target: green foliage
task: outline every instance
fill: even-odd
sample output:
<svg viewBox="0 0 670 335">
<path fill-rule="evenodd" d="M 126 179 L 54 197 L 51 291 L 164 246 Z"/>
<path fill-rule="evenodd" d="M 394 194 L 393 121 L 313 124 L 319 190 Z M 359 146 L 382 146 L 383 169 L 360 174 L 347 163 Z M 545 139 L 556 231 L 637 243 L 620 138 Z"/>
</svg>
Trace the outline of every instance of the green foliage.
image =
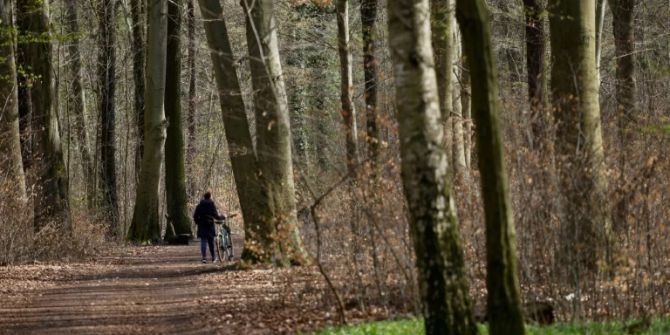
<svg viewBox="0 0 670 335">
<path fill-rule="evenodd" d="M 619 321 L 558 324 L 550 326 L 528 326 L 526 329 L 528 335 L 604 335 L 625 334 L 648 335 L 665 335 L 670 333 L 670 318 L 656 319 L 649 325 L 642 321 L 633 321 L 625 322 Z M 360 325 L 337 328 L 329 328 L 316 333 L 318 335 L 401 335 L 424 334 L 423 322 L 418 319 L 412 319 L 410 320 L 386 321 L 370 323 Z M 484 325 L 480 325 L 479 330 L 481 334 L 488 335 L 488 328 Z"/>
</svg>

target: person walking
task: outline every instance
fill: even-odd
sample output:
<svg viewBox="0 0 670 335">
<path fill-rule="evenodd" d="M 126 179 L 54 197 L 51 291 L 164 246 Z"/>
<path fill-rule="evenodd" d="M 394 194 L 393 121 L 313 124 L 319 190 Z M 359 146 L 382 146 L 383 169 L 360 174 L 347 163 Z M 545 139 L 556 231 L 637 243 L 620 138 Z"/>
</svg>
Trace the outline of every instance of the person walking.
<svg viewBox="0 0 670 335">
<path fill-rule="evenodd" d="M 211 192 L 206 192 L 203 196 L 203 198 L 198 205 L 197 205 L 192 218 L 197 226 L 197 236 L 200 240 L 200 246 L 202 259 L 202 263 L 207 263 L 206 256 L 206 251 L 208 245 L 213 263 L 217 258 L 215 253 L 214 240 L 216 233 L 214 220 L 226 220 L 226 215 L 219 215 L 215 204 L 211 197 Z"/>
</svg>

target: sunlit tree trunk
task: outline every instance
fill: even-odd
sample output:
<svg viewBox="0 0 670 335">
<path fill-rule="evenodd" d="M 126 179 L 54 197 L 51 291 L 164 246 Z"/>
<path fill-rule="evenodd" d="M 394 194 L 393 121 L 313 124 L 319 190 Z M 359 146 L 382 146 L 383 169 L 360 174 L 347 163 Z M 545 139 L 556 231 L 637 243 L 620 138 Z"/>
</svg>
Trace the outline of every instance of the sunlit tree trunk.
<svg viewBox="0 0 670 335">
<path fill-rule="evenodd" d="M 246 13 L 247 29 L 246 33 L 252 81 L 256 122 L 256 145 L 258 158 L 273 215 L 273 224 L 276 229 L 276 238 L 284 261 L 288 260 L 302 262 L 306 260 L 297 223 L 295 194 L 291 153 L 291 140 L 288 105 L 279 55 L 277 36 L 277 27 L 273 11 L 273 0 L 241 1 Z"/>
<path fill-rule="evenodd" d="M 99 4 L 98 13 L 99 17 L 98 44 L 98 83 L 99 95 L 98 99 L 101 123 L 101 139 L 100 143 L 102 172 L 101 174 L 102 208 L 110 221 L 110 231 L 113 235 L 120 234 L 118 224 L 119 220 L 116 173 L 116 115 L 115 96 L 116 80 L 115 76 L 116 50 L 116 0 L 102 0 Z"/>
<path fill-rule="evenodd" d="M 596 38 L 595 1 L 568 1 L 552 0 L 549 2 L 551 35 L 552 63 L 552 99 L 557 129 L 555 149 L 557 156 L 560 190 L 563 196 L 562 235 L 562 248 L 558 253 L 561 264 L 572 273 L 583 267 L 592 270 L 596 269 L 598 260 L 603 259 L 605 248 L 611 227 L 608 211 L 606 168 L 604 158 L 599 103 L 599 85 L 595 59 Z"/>
<path fill-rule="evenodd" d="M 140 169 L 144 148 L 144 132 L 145 92 L 145 60 L 146 56 L 145 37 L 145 14 L 146 0 L 129 0 L 131 7 L 132 29 L 132 52 L 134 91 L 134 102 L 133 106 L 134 112 L 137 118 L 137 138 L 135 162 L 135 173 L 139 176 Z"/>
<path fill-rule="evenodd" d="M 203 21 L 207 39 L 211 52 L 211 57 L 218 90 L 225 132 L 234 178 L 244 221 L 245 237 L 245 246 L 241 257 L 247 260 L 265 262 L 269 261 L 272 255 L 271 251 L 272 247 L 270 237 L 274 231 L 270 225 L 271 213 L 266 193 L 263 188 L 262 177 L 254 150 L 250 130 L 240 86 L 236 70 L 237 62 L 233 54 L 225 22 L 223 18 L 223 10 L 218 0 L 199 0 L 200 10 L 203 16 Z"/>
<path fill-rule="evenodd" d="M 26 187 L 21 154 L 18 107 L 17 82 L 14 53 L 15 41 L 15 32 L 12 11 L 12 0 L 0 0 L 0 56 L 0 101 L 3 102 L 0 109 L 0 154 L 0 171 L 2 171 L 1 186 L 5 193 L 5 201 L 18 201 L 17 205 L 25 203 Z M 12 206 L 8 206 L 8 209 L 17 209 Z M 1 213 L 6 216 L 11 213 Z"/>
<path fill-rule="evenodd" d="M 338 41 L 338 47 L 340 62 L 340 89 L 341 113 L 344 123 L 346 142 L 346 154 L 348 172 L 352 175 L 358 162 L 357 130 L 356 113 L 353 101 L 353 92 L 352 57 L 350 48 L 348 0 L 338 0 L 336 5 L 337 11 Z"/>
<path fill-rule="evenodd" d="M 142 159 L 138 184 L 136 194 L 136 200 L 133 217 L 128 235 L 129 240 L 137 242 L 156 242 L 160 240 L 159 196 L 158 192 L 161 166 L 164 156 L 165 128 L 166 124 L 164 108 L 166 69 L 167 19 L 167 0 L 149 0 L 148 7 L 147 57 L 146 64 L 146 88 L 145 95 L 146 109 L 144 117 L 144 154 Z"/>
<path fill-rule="evenodd" d="M 432 46 L 434 51 L 435 67 L 436 72 L 441 116 L 444 123 L 445 139 L 447 154 L 451 164 L 453 156 L 453 137 L 452 133 L 453 109 L 453 92 L 452 71 L 454 50 L 453 39 L 453 0 L 431 0 L 431 18 Z"/>
<path fill-rule="evenodd" d="M 165 181 L 166 201 L 168 216 L 168 225 L 165 238 L 168 242 L 180 235 L 191 235 L 191 224 L 187 209 L 187 203 L 185 165 L 184 155 L 185 151 L 182 121 L 181 94 L 181 59 L 182 55 L 181 40 L 181 29 L 183 18 L 183 0 L 168 0 L 168 13 L 166 71 L 165 104 L 165 114 L 168 123 L 165 146 Z"/>
<path fill-rule="evenodd" d="M 453 118 L 452 116 L 453 146 L 453 171 L 456 178 L 461 181 L 465 181 L 469 179 L 469 174 L 467 169 L 464 132 L 464 119 L 461 100 L 462 91 L 461 86 L 456 84 L 460 82 L 462 77 L 462 72 L 460 68 L 460 63 L 462 52 L 460 34 L 454 21 L 452 32 L 453 49 L 454 51 L 451 68 L 452 83 L 452 110 Z M 454 9 L 452 8 L 451 20 L 455 21 Z"/>
<path fill-rule="evenodd" d="M 48 5 L 46 1 L 36 0 L 17 0 L 17 24 L 19 32 L 19 40 L 23 45 L 24 52 L 21 67 L 29 70 L 32 79 L 30 88 L 31 108 L 32 115 L 31 120 L 33 137 L 32 150 L 37 195 L 34 199 L 34 222 L 37 230 L 49 223 L 54 223 L 67 230 L 71 229 L 68 203 L 67 176 L 63 158 L 57 116 L 54 109 L 52 80 L 53 66 L 51 61 L 52 51 L 51 35 L 49 29 Z"/>
<path fill-rule="evenodd" d="M 596 0 L 595 33 L 595 46 L 596 72 L 598 85 L 600 86 L 601 78 L 600 80 L 601 74 L 602 42 L 602 38 L 604 26 L 605 16 L 608 3 L 608 0 Z"/>
<path fill-rule="evenodd" d="M 71 39 L 68 46 L 68 52 L 70 57 L 69 64 L 71 83 L 68 92 L 68 105 L 74 118 L 73 126 L 74 130 L 74 135 L 77 137 L 79 150 L 81 157 L 81 164 L 84 175 L 85 190 L 88 208 L 93 208 L 95 201 L 95 177 L 92 159 L 89 145 L 88 134 L 86 130 L 86 107 L 85 94 L 82 85 L 82 65 L 80 49 L 80 31 L 77 12 L 77 0 L 67 0 L 65 4 L 66 18 L 67 22 L 66 26 L 67 32 Z"/>
<path fill-rule="evenodd" d="M 467 64 L 467 57 L 463 51 L 461 62 L 461 72 L 460 101 L 462 108 L 462 112 L 464 124 L 463 128 L 464 130 L 464 140 L 465 160 L 467 168 L 471 170 L 472 150 L 472 124 L 471 101 L 471 80 L 469 68 Z M 463 41 L 461 37 L 461 45 Z"/>
<path fill-rule="evenodd" d="M 487 287 L 487 307 L 490 335 L 524 335 L 524 328 L 516 263 L 517 259 L 513 217 L 503 151 L 502 138 L 499 116 L 500 111 L 497 70 L 493 50 L 488 11 L 484 0 L 457 0 L 457 15 L 464 41 L 464 51 L 467 56 L 472 82 L 472 108 L 476 132 L 478 159 L 486 223 Z"/>
<path fill-rule="evenodd" d="M 464 264 L 462 244 L 459 234 L 455 207 L 448 180 L 447 163 L 443 139 L 444 135 L 431 42 L 430 11 L 428 0 L 388 0 L 389 43 L 395 72 L 396 96 L 400 137 L 402 165 L 401 169 L 405 195 L 409 208 L 411 233 L 414 244 L 426 334 L 477 334 L 477 328 L 472 315 Z"/>
<path fill-rule="evenodd" d="M 360 8 L 362 29 L 363 51 L 364 56 L 363 67 L 365 84 L 366 126 L 367 134 L 366 132 L 367 154 L 373 165 L 373 171 L 378 160 L 380 139 L 379 137 L 378 114 L 378 69 L 375 53 L 377 35 L 375 25 L 377 18 L 377 0 L 361 0 Z"/>
</svg>

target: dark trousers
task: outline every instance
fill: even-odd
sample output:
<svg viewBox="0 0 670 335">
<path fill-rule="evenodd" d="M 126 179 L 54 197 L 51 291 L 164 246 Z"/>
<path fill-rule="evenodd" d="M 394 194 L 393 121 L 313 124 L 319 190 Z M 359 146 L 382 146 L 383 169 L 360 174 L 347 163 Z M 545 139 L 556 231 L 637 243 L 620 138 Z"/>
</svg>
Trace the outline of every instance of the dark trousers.
<svg viewBox="0 0 670 335">
<path fill-rule="evenodd" d="M 207 245 L 209 245 L 210 252 L 213 260 L 215 259 L 214 240 L 214 237 L 212 236 L 210 237 L 201 237 L 200 239 L 200 243 L 202 259 L 206 259 L 206 253 Z"/>
</svg>

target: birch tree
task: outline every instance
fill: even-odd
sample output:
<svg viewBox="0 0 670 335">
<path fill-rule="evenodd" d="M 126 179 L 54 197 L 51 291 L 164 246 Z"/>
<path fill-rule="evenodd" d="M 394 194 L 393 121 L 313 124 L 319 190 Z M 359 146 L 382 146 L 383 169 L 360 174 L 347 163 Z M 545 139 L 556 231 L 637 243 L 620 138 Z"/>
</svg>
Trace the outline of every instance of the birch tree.
<svg viewBox="0 0 670 335">
<path fill-rule="evenodd" d="M 443 140 L 444 136 L 431 39 L 429 0 L 389 0 L 388 5 L 389 44 L 394 68 L 400 137 L 402 178 L 409 211 L 411 236 L 414 244 L 426 334 L 478 334 L 477 328 L 472 314 L 464 265 L 463 252 L 454 202 L 448 181 L 447 160 Z"/>
</svg>

